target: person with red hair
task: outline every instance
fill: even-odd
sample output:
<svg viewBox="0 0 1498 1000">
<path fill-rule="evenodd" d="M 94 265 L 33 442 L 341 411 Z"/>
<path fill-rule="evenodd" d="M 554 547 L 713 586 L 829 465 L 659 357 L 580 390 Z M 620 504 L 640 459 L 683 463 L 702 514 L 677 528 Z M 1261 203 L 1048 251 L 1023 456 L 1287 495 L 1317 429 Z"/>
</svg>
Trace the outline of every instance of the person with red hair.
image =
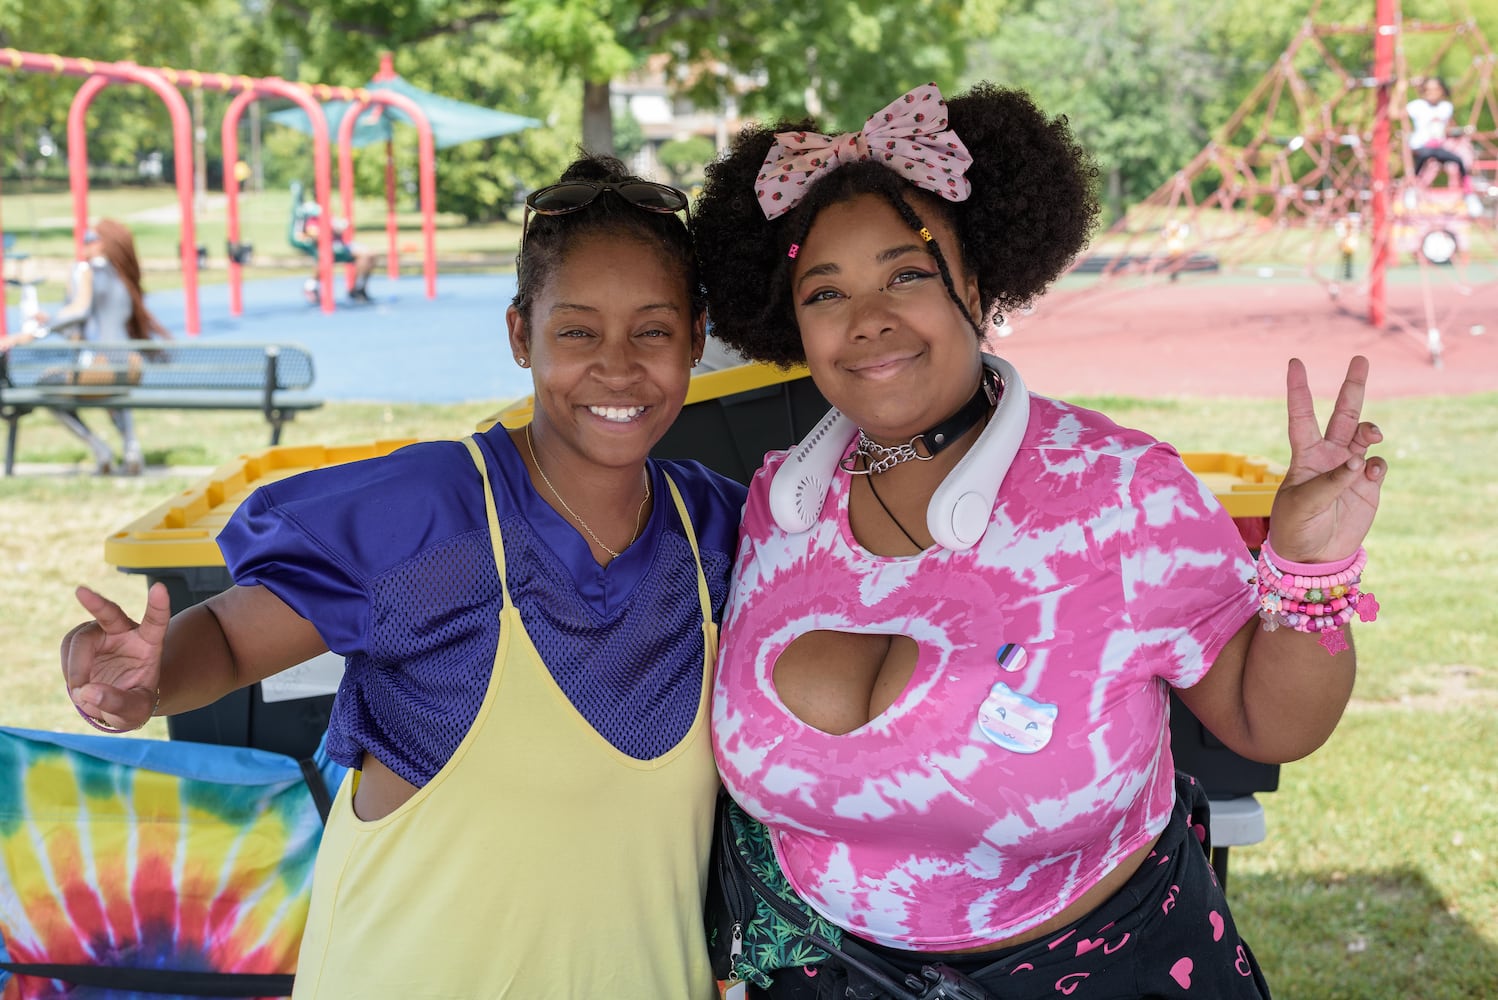
<svg viewBox="0 0 1498 1000">
<path fill-rule="evenodd" d="M 55 318 L 38 313 L 35 332 L 23 333 L 4 343 L 5 348 L 54 334 L 100 343 L 130 340 L 171 339 L 171 334 L 145 306 L 141 269 L 132 233 L 124 224 L 111 219 L 100 219 L 84 236 L 81 258 L 74 266 L 69 279 L 69 299 Z M 122 439 L 122 454 L 117 457 L 110 445 L 85 424 L 76 411 L 52 410 L 53 415 L 91 450 L 97 475 L 111 475 L 117 468 L 129 475 L 139 475 L 144 469 L 144 459 L 130 410 L 110 410 L 110 417 Z"/>
</svg>

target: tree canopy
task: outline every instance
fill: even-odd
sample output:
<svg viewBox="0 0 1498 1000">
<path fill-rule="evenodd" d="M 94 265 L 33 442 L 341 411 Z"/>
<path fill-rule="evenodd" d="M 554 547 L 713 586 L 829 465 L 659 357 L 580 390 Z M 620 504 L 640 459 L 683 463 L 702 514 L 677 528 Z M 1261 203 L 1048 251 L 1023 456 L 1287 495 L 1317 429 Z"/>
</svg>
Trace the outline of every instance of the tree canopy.
<svg viewBox="0 0 1498 1000">
<path fill-rule="evenodd" d="M 932 79 L 953 94 L 977 78 L 1025 87 L 1047 111 L 1065 114 L 1102 164 L 1114 210 L 1142 196 L 1194 153 L 1259 80 L 1308 15 L 1306 0 L 830 0 L 771 5 L 758 0 L 391 0 L 159 0 L 146 6 L 97 0 L 0 0 L 0 47 L 346 85 L 365 84 L 388 49 L 405 79 L 436 93 L 541 119 L 546 127 L 444 150 L 439 155 L 439 204 L 475 219 L 509 212 L 521 191 L 551 179 L 579 147 L 609 151 L 643 140 L 611 86 L 647 68 L 664 70 L 675 97 L 735 117 L 769 120 L 815 115 L 827 130 L 848 130 L 907 88 Z M 75 80 L 0 71 L 0 173 L 64 172 L 62 151 L 43 157 L 41 138 L 60 148 Z M 90 112 L 90 157 L 98 170 L 127 173 L 152 152 L 170 157 L 170 133 L 159 100 L 141 88 L 115 87 L 101 94 Z M 1453 22 L 1469 8 L 1490 39 L 1498 38 L 1498 0 L 1405 0 L 1404 19 Z M 295 138 L 267 130 L 268 175 L 276 182 L 307 172 L 305 148 Z M 1373 17 L 1374 0 L 1321 0 L 1318 21 L 1366 22 Z M 198 95 L 209 158 L 216 161 L 224 95 Z M 377 192 L 384 166 L 366 156 L 358 164 L 360 189 Z M 404 170 L 413 170 L 414 143 L 397 144 Z M 1425 43 L 1412 33 L 1405 43 L 1412 51 Z"/>
</svg>

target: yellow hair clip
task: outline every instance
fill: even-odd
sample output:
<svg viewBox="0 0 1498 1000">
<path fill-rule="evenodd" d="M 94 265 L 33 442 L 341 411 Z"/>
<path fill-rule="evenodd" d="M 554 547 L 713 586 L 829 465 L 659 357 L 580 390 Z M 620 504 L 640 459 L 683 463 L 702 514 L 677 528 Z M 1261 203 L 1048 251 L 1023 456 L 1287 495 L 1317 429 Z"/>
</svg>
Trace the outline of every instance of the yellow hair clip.
<svg viewBox="0 0 1498 1000">
<path fill-rule="evenodd" d="M 933 241 L 933 236 L 926 227 L 922 227 L 919 231 L 919 234 L 924 241 L 929 242 Z"/>
</svg>

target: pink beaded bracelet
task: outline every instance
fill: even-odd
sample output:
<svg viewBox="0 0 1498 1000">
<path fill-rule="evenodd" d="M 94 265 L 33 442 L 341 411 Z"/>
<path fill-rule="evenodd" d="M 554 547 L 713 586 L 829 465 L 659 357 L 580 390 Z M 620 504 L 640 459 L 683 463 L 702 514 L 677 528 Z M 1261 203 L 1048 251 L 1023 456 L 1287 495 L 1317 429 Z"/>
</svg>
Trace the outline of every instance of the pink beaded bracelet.
<svg viewBox="0 0 1498 1000">
<path fill-rule="evenodd" d="M 1306 564 L 1289 562 L 1275 555 L 1266 539 L 1260 550 L 1257 569 L 1260 615 L 1265 631 L 1272 631 L 1282 626 L 1298 631 L 1318 634 L 1321 643 L 1332 655 L 1349 647 L 1340 629 L 1356 615 L 1365 623 L 1377 618 L 1378 605 L 1373 593 L 1360 591 L 1361 574 L 1366 565 L 1366 551 L 1361 547 L 1349 558 L 1332 563 Z"/>
<path fill-rule="evenodd" d="M 1285 559 L 1274 552 L 1267 537 L 1259 551 L 1268 553 L 1273 563 L 1284 572 L 1300 575 L 1331 575 L 1347 569 L 1360 561 L 1366 564 L 1366 550 L 1361 547 L 1351 555 L 1343 559 L 1322 563 L 1312 564 L 1295 562 Z"/>
<path fill-rule="evenodd" d="M 1288 562 L 1275 554 L 1266 539 L 1260 551 L 1261 561 L 1267 559 L 1276 581 L 1282 581 L 1291 587 L 1326 590 L 1336 586 L 1344 586 L 1358 582 L 1367 561 L 1366 551 L 1361 547 L 1351 556 L 1344 560 L 1319 564 L 1308 564 Z"/>
</svg>

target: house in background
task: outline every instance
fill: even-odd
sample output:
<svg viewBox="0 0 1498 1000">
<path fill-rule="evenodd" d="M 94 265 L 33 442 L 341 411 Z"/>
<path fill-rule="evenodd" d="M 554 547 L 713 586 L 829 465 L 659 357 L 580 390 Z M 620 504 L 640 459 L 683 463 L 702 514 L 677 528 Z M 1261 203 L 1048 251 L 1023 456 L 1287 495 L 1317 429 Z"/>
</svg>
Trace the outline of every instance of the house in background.
<svg viewBox="0 0 1498 1000">
<path fill-rule="evenodd" d="M 717 108 L 699 108 L 683 97 L 675 96 L 667 70 L 667 56 L 654 56 L 642 71 L 612 85 L 612 100 L 616 119 L 627 112 L 640 126 L 644 139 L 643 146 L 629 158 L 630 167 L 641 176 L 668 179 L 670 172 L 661 165 L 658 155 L 661 147 L 668 142 L 700 137 L 708 139 L 716 151 L 724 150 L 744 122 L 738 111 L 737 102 L 730 97 L 725 106 Z M 746 87 L 763 83 L 745 80 Z"/>
</svg>

